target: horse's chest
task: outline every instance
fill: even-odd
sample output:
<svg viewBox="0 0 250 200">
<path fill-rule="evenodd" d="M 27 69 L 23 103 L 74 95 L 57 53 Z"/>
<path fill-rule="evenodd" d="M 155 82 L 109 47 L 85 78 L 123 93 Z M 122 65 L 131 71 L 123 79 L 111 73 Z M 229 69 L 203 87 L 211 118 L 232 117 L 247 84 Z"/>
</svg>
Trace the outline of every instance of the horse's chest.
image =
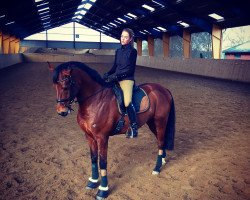
<svg viewBox="0 0 250 200">
<path fill-rule="evenodd" d="M 88 116 L 90 117 L 78 117 L 78 123 L 83 130 L 86 131 L 91 132 L 93 133 L 98 132 L 99 128 L 100 128 L 100 124 L 96 118 L 94 117 Z"/>
</svg>

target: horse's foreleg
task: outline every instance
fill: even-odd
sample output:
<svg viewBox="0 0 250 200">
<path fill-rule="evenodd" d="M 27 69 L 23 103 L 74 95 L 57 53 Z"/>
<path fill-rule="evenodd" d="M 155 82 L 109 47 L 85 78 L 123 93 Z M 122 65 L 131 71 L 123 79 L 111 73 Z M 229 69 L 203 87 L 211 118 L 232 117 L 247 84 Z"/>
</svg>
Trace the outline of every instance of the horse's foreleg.
<svg viewBox="0 0 250 200">
<path fill-rule="evenodd" d="M 87 136 L 88 141 L 90 148 L 91 157 L 92 169 L 92 176 L 90 177 L 86 187 L 86 189 L 93 189 L 98 187 L 99 186 L 98 177 L 99 179 L 98 164 L 98 148 L 97 141 L 92 138 L 89 136 Z"/>
<path fill-rule="evenodd" d="M 98 200 L 100 200 L 108 197 L 109 193 L 108 183 L 107 172 L 107 160 L 108 142 L 108 138 L 101 138 L 98 140 L 99 150 L 100 148 L 99 155 L 99 164 L 101 171 L 101 184 L 99 187 L 99 189 L 96 197 L 97 197 Z"/>
</svg>

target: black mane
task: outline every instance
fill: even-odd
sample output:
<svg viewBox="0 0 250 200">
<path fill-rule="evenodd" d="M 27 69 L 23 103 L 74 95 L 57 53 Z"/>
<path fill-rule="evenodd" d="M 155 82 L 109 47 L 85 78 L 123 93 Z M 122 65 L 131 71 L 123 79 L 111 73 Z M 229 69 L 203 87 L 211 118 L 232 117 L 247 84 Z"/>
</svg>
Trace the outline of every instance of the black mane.
<svg viewBox="0 0 250 200">
<path fill-rule="evenodd" d="M 57 66 L 54 70 L 53 75 L 53 83 L 57 83 L 59 74 L 62 70 L 67 69 L 76 69 L 74 68 L 80 69 L 86 72 L 90 77 L 101 85 L 104 86 L 108 86 L 108 85 L 103 79 L 97 71 L 89 67 L 85 64 L 81 62 L 71 61 L 70 62 L 66 62 Z"/>
</svg>

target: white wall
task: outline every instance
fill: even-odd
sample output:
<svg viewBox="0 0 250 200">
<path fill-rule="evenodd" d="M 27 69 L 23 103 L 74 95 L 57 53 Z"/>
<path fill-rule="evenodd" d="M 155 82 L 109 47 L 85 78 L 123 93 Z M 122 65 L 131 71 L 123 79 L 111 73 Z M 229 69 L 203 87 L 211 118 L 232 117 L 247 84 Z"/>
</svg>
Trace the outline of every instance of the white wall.
<svg viewBox="0 0 250 200">
<path fill-rule="evenodd" d="M 18 63 L 22 63 L 23 61 L 23 54 L 0 54 L 0 69 L 13 65 Z"/>
<path fill-rule="evenodd" d="M 188 59 L 174 58 L 154 57 L 142 56 L 138 56 L 137 61 L 137 65 L 153 68 L 166 70 L 202 76 L 224 79 L 250 83 L 250 60 L 233 60 L 217 59 L 219 60 L 211 59 L 201 59 L 197 58 L 193 59 L 192 58 Z"/>
</svg>

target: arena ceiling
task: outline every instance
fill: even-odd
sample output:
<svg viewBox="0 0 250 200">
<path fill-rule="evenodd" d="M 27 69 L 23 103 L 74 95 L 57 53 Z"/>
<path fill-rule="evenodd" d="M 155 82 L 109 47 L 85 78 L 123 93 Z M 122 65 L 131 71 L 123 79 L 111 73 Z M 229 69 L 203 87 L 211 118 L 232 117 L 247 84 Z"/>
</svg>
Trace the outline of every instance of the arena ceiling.
<svg viewBox="0 0 250 200">
<path fill-rule="evenodd" d="M 223 29 L 240 26 L 250 25 L 250 11 L 249 13 L 250 4 L 250 0 L 170 0 L 6 0 L 1 2 L 0 13 L 0 27 L 1 31 L 6 32 L 22 39 L 33 34 L 69 23 L 74 21 L 88 27 L 102 32 L 115 38 L 119 38 L 121 30 L 126 27 L 130 27 L 135 31 L 136 37 L 140 37 L 145 39 L 149 34 L 155 37 L 161 37 L 164 32 L 168 32 L 171 35 L 181 35 L 184 28 L 192 33 L 197 32 L 211 32 L 211 28 L 213 24 L 217 25 Z M 218 16 L 223 18 L 217 18 Z"/>
</svg>

